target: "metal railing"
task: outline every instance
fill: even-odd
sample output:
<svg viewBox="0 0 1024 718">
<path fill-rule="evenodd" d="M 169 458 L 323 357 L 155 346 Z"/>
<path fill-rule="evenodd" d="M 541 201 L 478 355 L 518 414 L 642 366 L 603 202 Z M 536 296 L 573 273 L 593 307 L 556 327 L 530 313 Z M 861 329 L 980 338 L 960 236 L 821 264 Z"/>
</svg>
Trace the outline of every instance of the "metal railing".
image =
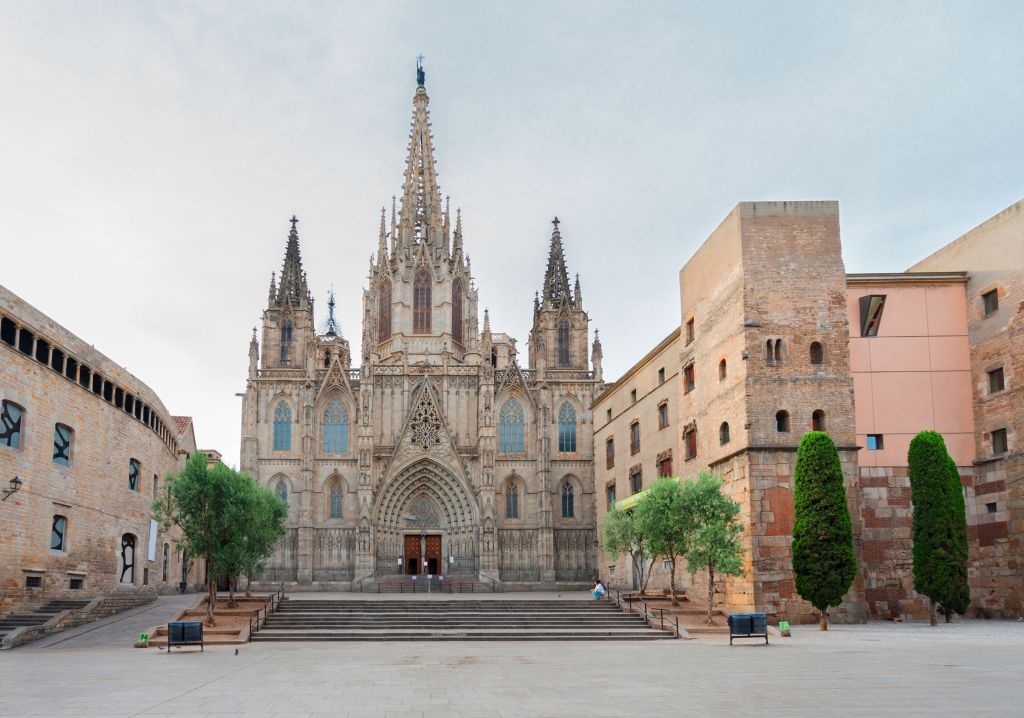
<svg viewBox="0 0 1024 718">
<path fill-rule="evenodd" d="M 284 597 L 284 586 L 283 581 L 278 590 L 268 596 L 263 605 L 250 615 L 249 627 L 251 636 L 257 633 L 266 622 L 267 618 L 279 608 L 280 604 Z"/>
<path fill-rule="evenodd" d="M 633 601 L 638 602 L 642 619 L 654 629 L 656 619 L 659 623 L 662 631 L 666 630 L 665 608 L 650 609 L 646 599 L 634 597 L 631 593 L 623 597 L 619 589 L 610 589 L 609 595 L 619 609 L 623 611 L 622 604 L 626 602 L 626 613 L 633 614 Z M 681 637 L 678 614 L 670 614 L 668 625 L 677 640 Z M 657 616 L 652 612 L 655 610 L 659 611 Z"/>
</svg>

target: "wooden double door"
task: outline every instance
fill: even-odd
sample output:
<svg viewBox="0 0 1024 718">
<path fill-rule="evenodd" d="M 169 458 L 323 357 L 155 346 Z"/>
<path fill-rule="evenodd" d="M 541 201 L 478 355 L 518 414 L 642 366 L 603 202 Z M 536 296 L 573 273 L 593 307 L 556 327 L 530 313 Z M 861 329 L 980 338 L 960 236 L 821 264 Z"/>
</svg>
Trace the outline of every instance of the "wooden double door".
<svg viewBox="0 0 1024 718">
<path fill-rule="evenodd" d="M 441 548 L 441 535 L 436 534 L 432 535 L 406 535 L 404 539 L 404 562 L 403 573 L 410 575 L 428 574 L 437 575 L 443 572 L 443 564 Z"/>
</svg>

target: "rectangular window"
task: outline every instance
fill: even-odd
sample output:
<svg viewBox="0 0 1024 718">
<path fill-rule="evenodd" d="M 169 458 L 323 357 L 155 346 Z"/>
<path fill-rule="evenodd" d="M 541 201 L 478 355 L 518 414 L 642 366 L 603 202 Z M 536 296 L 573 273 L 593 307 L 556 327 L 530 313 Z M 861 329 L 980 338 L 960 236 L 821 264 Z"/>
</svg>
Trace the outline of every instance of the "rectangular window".
<svg viewBox="0 0 1024 718">
<path fill-rule="evenodd" d="M 630 393 L 631 403 L 631 404 L 635 404 L 637 400 L 637 393 L 636 389 L 632 389 Z"/>
<path fill-rule="evenodd" d="M 59 515 L 55 515 L 52 522 L 51 539 L 51 550 L 63 552 L 66 551 L 66 537 L 67 521 L 66 517 Z"/>
<path fill-rule="evenodd" d="M 883 435 L 879 434 L 869 434 L 867 437 L 867 449 L 872 451 L 884 449 L 883 439 Z"/>
<path fill-rule="evenodd" d="M 991 438 L 992 450 L 993 454 L 999 454 L 1006 453 L 1008 449 L 1007 434 L 1007 430 L 1004 428 L 992 431 Z"/>
<path fill-rule="evenodd" d="M 69 467 L 73 432 L 71 428 L 65 425 L 55 423 L 53 454 L 52 459 L 54 463 Z"/>
<path fill-rule="evenodd" d="M 1000 368 L 987 372 L 989 381 L 989 389 L 990 395 L 1004 390 L 1005 388 L 1004 372 L 1002 366 Z"/>
<path fill-rule="evenodd" d="M 616 502 L 616 488 L 614 484 L 610 484 L 610 485 L 606 487 L 606 499 L 607 511 L 611 511 L 614 507 Z"/>
<path fill-rule="evenodd" d="M 139 491 L 140 467 L 140 462 L 136 459 L 133 458 L 129 460 L 129 470 L 128 475 L 129 489 L 133 491 Z"/>
<path fill-rule="evenodd" d="M 614 441 L 611 437 L 606 440 L 606 468 L 613 468 L 614 466 L 615 453 L 614 448 Z"/>
<path fill-rule="evenodd" d="M 610 407 L 606 412 L 606 419 L 609 423 L 612 419 L 612 411 Z"/>
<path fill-rule="evenodd" d="M 658 370 L 658 380 L 659 384 L 664 383 L 666 376 L 665 368 L 663 367 Z"/>
<path fill-rule="evenodd" d="M 860 298 L 859 303 L 860 308 L 861 330 L 861 336 L 868 337 L 877 336 L 886 298 L 886 295 L 869 295 Z"/>
<path fill-rule="evenodd" d="M 695 388 L 695 371 L 694 364 L 689 364 L 684 369 L 684 393 L 687 393 L 691 391 Z"/>
<path fill-rule="evenodd" d="M 0 445 L 15 449 L 21 449 L 22 425 L 23 410 L 19 405 L 4 400 L 0 406 Z"/>
<path fill-rule="evenodd" d="M 84 587 L 84 579 L 80 578 L 71 578 L 69 582 L 69 588 L 72 590 L 82 590 Z"/>
<path fill-rule="evenodd" d="M 998 310 L 999 306 L 998 294 L 997 290 L 994 289 L 983 294 L 982 296 L 984 315 L 986 317 L 990 316 Z"/>
<path fill-rule="evenodd" d="M 997 512 L 997 502 L 990 502 L 986 504 L 986 512 L 989 514 L 993 514 Z"/>
<path fill-rule="evenodd" d="M 671 477 L 673 473 L 672 458 L 670 457 L 661 459 L 658 463 L 658 473 L 659 477 Z"/>
<path fill-rule="evenodd" d="M 26 588 L 42 588 L 42 576 L 26 576 L 25 583 Z"/>
<path fill-rule="evenodd" d="M 630 474 L 629 478 L 631 494 L 636 494 L 643 490 L 642 479 L 642 473 L 640 469 L 636 469 Z"/>
<path fill-rule="evenodd" d="M 631 455 L 637 454 L 640 450 L 640 426 L 638 422 L 635 422 L 630 425 L 630 438 L 631 442 L 630 447 L 631 451 Z"/>
<path fill-rule="evenodd" d="M 666 428 L 669 424 L 668 409 L 668 405 L 666 401 L 658 405 L 659 430 Z"/>
<path fill-rule="evenodd" d="M 684 434 L 684 444 L 686 453 L 684 458 L 688 460 L 696 457 L 697 453 L 697 433 L 695 429 L 688 429 Z"/>
<path fill-rule="evenodd" d="M 686 344 L 690 344 L 694 339 L 695 332 L 694 331 L 694 319 L 690 318 L 686 323 Z"/>
</svg>

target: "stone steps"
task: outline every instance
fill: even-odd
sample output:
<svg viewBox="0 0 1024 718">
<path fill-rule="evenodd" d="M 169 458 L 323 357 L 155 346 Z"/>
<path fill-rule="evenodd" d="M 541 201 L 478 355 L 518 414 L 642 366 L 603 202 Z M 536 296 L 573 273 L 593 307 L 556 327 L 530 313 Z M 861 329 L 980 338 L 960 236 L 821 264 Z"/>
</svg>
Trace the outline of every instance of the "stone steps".
<svg viewBox="0 0 1024 718">
<path fill-rule="evenodd" d="M 429 599 L 425 597 L 419 600 L 296 599 L 285 601 L 250 640 L 257 641 L 513 640 L 644 640 L 672 638 L 672 632 L 651 629 L 638 615 L 625 614 L 610 603 L 580 600 L 506 599 L 485 600 Z"/>
</svg>

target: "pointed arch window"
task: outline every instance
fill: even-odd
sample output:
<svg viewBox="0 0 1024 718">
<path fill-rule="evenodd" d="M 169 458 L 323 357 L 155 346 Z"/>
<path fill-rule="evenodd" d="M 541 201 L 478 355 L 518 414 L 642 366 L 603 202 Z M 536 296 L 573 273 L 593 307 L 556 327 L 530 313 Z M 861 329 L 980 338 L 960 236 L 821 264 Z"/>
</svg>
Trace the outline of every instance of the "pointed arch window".
<svg viewBox="0 0 1024 718">
<path fill-rule="evenodd" d="M 519 518 L 519 489 L 518 482 L 511 478 L 506 485 L 506 504 L 505 511 L 507 519 L 515 519 Z"/>
<path fill-rule="evenodd" d="M 277 482 L 275 489 L 275 492 L 277 496 L 283 503 L 288 504 L 288 487 L 285 481 L 282 479 Z"/>
<path fill-rule="evenodd" d="M 381 283 L 378 289 L 378 305 L 377 309 L 378 321 L 378 333 L 377 340 L 380 344 L 390 339 L 391 335 L 392 284 L 390 279 L 384 279 Z"/>
<path fill-rule="evenodd" d="M 292 414 L 290 408 L 286 402 L 280 401 L 275 409 L 274 413 L 273 436 L 273 450 L 278 451 L 289 451 L 290 447 Z"/>
<path fill-rule="evenodd" d="M 413 291 L 413 334 L 431 334 L 432 284 L 430 273 L 425 269 L 421 269 L 415 275 Z"/>
<path fill-rule="evenodd" d="M 499 451 L 505 453 L 521 453 L 525 451 L 525 416 L 522 406 L 516 398 L 510 398 L 503 404 L 499 414 Z"/>
<path fill-rule="evenodd" d="M 130 584 L 134 583 L 134 573 L 136 542 L 136 537 L 131 534 L 123 534 L 121 540 L 121 548 L 120 565 L 121 569 L 119 582 L 123 584 Z"/>
<path fill-rule="evenodd" d="M 343 515 L 343 509 L 344 493 L 342 485 L 338 479 L 332 482 L 329 493 L 329 510 L 331 518 L 341 518 Z"/>
<path fill-rule="evenodd" d="M 570 366 L 570 333 L 571 327 L 568 319 L 563 318 L 559 321 L 557 331 L 557 352 L 558 366 L 565 368 Z"/>
<path fill-rule="evenodd" d="M 574 504 L 575 492 L 574 487 L 571 481 L 567 479 L 562 483 L 561 490 L 561 506 L 563 518 L 572 518 L 575 516 L 574 509 Z"/>
<path fill-rule="evenodd" d="M 570 402 L 566 401 L 561 406 L 559 410 L 558 421 L 558 440 L 559 452 L 566 453 L 571 453 L 576 451 L 576 442 L 577 416 L 575 408 Z"/>
<path fill-rule="evenodd" d="M 328 453 L 343 453 L 348 451 L 349 437 L 349 419 L 346 407 L 340 399 L 334 399 L 328 403 L 324 413 L 322 432 L 323 432 L 323 452 Z"/>
<path fill-rule="evenodd" d="M 452 296 L 452 332 L 453 340 L 459 344 L 463 344 L 463 293 L 461 281 L 457 280 L 453 281 Z"/>
<path fill-rule="evenodd" d="M 287 320 L 281 325 L 280 336 L 280 362 L 283 367 L 289 364 L 289 359 L 292 337 L 293 326 L 291 320 Z"/>
</svg>

